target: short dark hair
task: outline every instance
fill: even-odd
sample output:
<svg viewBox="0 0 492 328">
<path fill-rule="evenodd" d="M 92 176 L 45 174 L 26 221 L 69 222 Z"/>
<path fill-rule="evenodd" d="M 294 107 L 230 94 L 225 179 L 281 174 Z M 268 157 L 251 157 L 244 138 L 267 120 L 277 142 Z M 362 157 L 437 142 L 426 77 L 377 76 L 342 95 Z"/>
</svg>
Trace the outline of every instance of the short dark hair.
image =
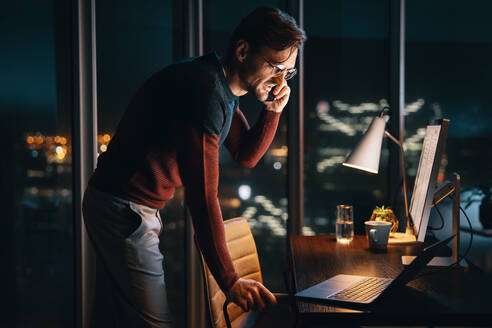
<svg viewBox="0 0 492 328">
<path fill-rule="evenodd" d="M 226 57 L 230 59 L 234 58 L 234 54 L 239 40 L 244 40 L 248 42 L 253 51 L 258 50 L 260 47 L 265 46 L 279 51 L 294 47 L 301 48 L 306 39 L 306 33 L 297 24 L 294 18 L 278 9 L 269 7 L 259 7 L 244 18 L 241 21 L 234 31 L 229 41 Z"/>
</svg>

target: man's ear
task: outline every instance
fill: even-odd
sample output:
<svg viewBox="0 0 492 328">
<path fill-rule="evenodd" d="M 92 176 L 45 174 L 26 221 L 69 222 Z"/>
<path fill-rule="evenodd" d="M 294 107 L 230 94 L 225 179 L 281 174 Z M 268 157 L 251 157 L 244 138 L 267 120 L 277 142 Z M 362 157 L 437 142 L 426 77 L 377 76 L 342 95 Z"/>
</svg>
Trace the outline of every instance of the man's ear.
<svg viewBox="0 0 492 328">
<path fill-rule="evenodd" d="M 238 61 L 242 63 L 244 62 L 247 57 L 249 50 L 249 43 L 242 39 L 237 42 L 236 47 L 235 55 Z"/>
</svg>

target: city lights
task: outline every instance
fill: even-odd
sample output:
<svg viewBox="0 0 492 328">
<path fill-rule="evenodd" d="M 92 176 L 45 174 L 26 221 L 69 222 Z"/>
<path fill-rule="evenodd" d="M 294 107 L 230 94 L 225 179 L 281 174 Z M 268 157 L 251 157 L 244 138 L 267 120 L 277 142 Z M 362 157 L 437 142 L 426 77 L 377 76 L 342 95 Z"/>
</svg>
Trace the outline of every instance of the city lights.
<svg viewBox="0 0 492 328">
<path fill-rule="evenodd" d="M 329 103 L 327 101 L 321 100 L 323 101 L 319 101 L 316 106 L 317 113 L 323 114 L 327 114 L 329 111 Z"/>
<path fill-rule="evenodd" d="M 339 164 L 343 163 L 345 156 L 332 156 L 330 157 L 325 159 L 317 163 L 317 170 L 320 174 L 321 173 L 328 167 L 332 167 Z"/>
<path fill-rule="evenodd" d="M 239 198 L 241 198 L 243 200 L 248 200 L 251 196 L 251 187 L 248 185 L 241 185 L 238 190 Z"/>
<path fill-rule="evenodd" d="M 425 103 L 426 102 L 422 99 L 419 99 L 416 101 L 406 105 L 404 111 L 404 115 L 407 116 L 412 113 L 418 112 L 422 108 Z"/>
<path fill-rule="evenodd" d="M 111 134 L 106 133 L 104 134 L 98 134 L 97 138 L 98 142 L 98 148 L 99 154 L 100 154 L 107 151 L 109 143 L 110 142 L 112 137 Z"/>
<path fill-rule="evenodd" d="M 282 157 L 286 157 L 288 154 L 288 147 L 284 145 L 279 148 L 275 148 L 270 150 L 270 152 L 269 152 L 271 156 Z"/>
<path fill-rule="evenodd" d="M 70 139 L 66 137 L 60 136 L 46 136 L 39 132 L 33 134 L 29 134 L 25 137 L 26 147 L 28 149 L 31 151 L 31 158 L 37 158 L 43 154 L 46 159 L 47 163 L 64 163 L 71 164 L 71 146 Z"/>
<path fill-rule="evenodd" d="M 272 234 L 276 236 L 286 236 L 287 232 L 285 226 L 288 215 L 284 209 L 274 206 L 271 200 L 262 195 L 256 195 L 253 199 L 256 204 L 261 205 L 256 207 L 252 206 L 247 207 L 241 216 L 248 220 L 248 222 L 253 229 L 261 229 L 271 231 Z M 264 214 L 258 212 L 262 206 Z M 255 218 L 255 214 L 258 214 Z"/>
</svg>

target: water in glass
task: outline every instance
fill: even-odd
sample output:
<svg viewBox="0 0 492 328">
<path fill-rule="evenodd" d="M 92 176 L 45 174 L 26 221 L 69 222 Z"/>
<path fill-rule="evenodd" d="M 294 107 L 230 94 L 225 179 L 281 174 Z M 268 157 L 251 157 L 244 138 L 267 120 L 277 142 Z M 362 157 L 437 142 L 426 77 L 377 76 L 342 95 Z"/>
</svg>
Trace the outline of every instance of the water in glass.
<svg viewBox="0 0 492 328">
<path fill-rule="evenodd" d="M 337 242 L 345 243 L 352 242 L 354 234 L 353 217 L 353 207 L 350 205 L 337 205 L 337 209 L 336 232 L 336 236 Z"/>
<path fill-rule="evenodd" d="M 336 238 L 338 242 L 349 242 L 353 240 L 354 232 L 353 225 L 353 221 L 343 220 L 341 220 L 336 222 Z"/>
</svg>

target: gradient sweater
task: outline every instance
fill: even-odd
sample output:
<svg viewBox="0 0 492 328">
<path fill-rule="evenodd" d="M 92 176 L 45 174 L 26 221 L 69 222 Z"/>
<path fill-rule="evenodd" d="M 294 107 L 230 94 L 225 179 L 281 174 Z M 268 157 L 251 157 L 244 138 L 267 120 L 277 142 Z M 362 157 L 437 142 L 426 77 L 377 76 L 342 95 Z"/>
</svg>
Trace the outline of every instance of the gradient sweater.
<svg viewBox="0 0 492 328">
<path fill-rule="evenodd" d="M 238 107 L 238 98 L 232 94 L 224 75 L 217 55 L 212 53 L 204 56 L 192 58 L 170 65 L 152 76 L 140 87 L 125 111 L 106 152 L 99 156 L 96 170 L 91 177 L 89 184 L 98 189 L 140 204 L 155 208 L 161 208 L 173 197 L 176 186 L 184 186 L 186 202 L 191 212 L 192 220 L 199 246 L 211 271 L 222 290 L 227 292 L 238 278 L 236 274 L 226 245 L 222 214 L 217 196 L 219 172 L 219 147 L 223 143 L 231 153 L 233 158 L 245 167 L 254 167 L 270 146 L 278 125 L 280 113 L 264 110 L 252 128 Z"/>
</svg>

